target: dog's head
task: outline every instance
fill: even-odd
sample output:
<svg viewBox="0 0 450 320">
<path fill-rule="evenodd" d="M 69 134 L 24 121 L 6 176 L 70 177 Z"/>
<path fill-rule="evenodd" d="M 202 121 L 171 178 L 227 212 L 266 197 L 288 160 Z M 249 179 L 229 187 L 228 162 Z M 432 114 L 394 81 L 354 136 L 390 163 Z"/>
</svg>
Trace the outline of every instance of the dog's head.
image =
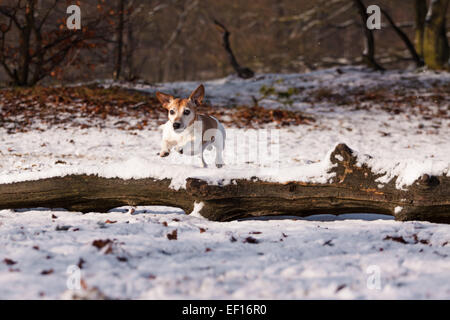
<svg viewBox="0 0 450 320">
<path fill-rule="evenodd" d="M 193 123 L 196 117 L 196 107 L 201 105 L 202 101 L 204 97 L 204 86 L 200 85 L 197 89 L 192 92 L 189 98 L 185 99 L 175 98 L 173 96 L 163 93 L 159 92 L 155 93 L 157 98 L 163 106 L 168 112 L 169 120 L 172 124 L 175 132 L 180 133 L 187 127 Z"/>
</svg>

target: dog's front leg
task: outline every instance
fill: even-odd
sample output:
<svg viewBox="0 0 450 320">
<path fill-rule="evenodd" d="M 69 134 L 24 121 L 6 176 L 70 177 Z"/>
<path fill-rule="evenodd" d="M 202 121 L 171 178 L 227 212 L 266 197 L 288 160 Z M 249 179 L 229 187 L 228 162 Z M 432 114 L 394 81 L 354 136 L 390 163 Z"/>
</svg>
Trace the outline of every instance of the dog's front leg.
<svg viewBox="0 0 450 320">
<path fill-rule="evenodd" d="M 224 166 L 224 162 L 222 157 L 223 153 L 223 149 L 217 146 L 215 148 L 216 155 L 215 159 L 215 163 L 217 168 L 222 168 Z"/>
<path fill-rule="evenodd" d="M 161 157 L 167 157 L 170 153 L 170 149 L 174 144 L 168 141 L 164 140 L 162 140 L 160 152 L 157 154 Z"/>
<path fill-rule="evenodd" d="M 207 164 L 204 159 L 203 155 L 203 151 L 201 154 L 201 159 L 203 167 L 203 168 L 207 168 Z"/>
</svg>

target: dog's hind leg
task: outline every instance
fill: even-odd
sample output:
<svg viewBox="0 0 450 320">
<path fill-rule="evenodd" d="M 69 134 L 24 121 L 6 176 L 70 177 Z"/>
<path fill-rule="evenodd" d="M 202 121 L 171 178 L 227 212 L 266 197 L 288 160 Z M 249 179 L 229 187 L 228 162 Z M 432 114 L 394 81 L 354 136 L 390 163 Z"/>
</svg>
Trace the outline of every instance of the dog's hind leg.
<svg viewBox="0 0 450 320">
<path fill-rule="evenodd" d="M 204 150 L 208 149 L 210 147 L 211 143 L 207 142 L 208 143 L 203 143 L 201 149 L 201 153 L 200 153 L 202 164 L 204 168 L 207 168 L 207 164 L 204 159 Z"/>
<path fill-rule="evenodd" d="M 216 154 L 215 159 L 215 164 L 217 168 L 222 168 L 224 164 L 223 157 L 223 143 L 221 142 L 217 143 L 214 143 L 215 150 Z"/>
<path fill-rule="evenodd" d="M 205 162 L 203 152 L 201 154 L 201 159 L 203 168 L 207 168 L 207 163 Z"/>
<path fill-rule="evenodd" d="M 203 153 L 201 157 L 202 163 L 203 168 L 207 168 L 208 167 L 207 164 L 204 159 L 203 155 Z"/>
</svg>

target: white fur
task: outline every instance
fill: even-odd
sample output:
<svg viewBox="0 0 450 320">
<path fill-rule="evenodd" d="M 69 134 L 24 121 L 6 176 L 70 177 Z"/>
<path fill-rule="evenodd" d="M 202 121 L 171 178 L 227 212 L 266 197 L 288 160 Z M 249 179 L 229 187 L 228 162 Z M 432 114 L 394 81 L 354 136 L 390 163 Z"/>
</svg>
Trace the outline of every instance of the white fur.
<svg viewBox="0 0 450 320">
<path fill-rule="evenodd" d="M 176 132 L 173 127 L 173 123 L 170 119 L 162 126 L 163 134 L 160 154 L 164 154 L 169 153 L 172 148 L 174 148 L 179 152 L 191 156 L 200 154 L 203 166 L 207 167 L 205 160 L 204 162 L 203 154 L 204 150 L 208 148 L 208 151 L 213 146 L 216 152 L 215 163 L 217 167 L 221 167 L 224 164 L 222 155 L 225 144 L 226 132 L 222 124 L 216 119 L 216 118 L 212 117 L 217 123 L 217 129 L 209 129 L 205 132 L 205 136 L 208 135 L 214 136 L 214 141 L 202 143 L 203 137 L 201 139 L 202 126 L 204 125 L 201 121 L 197 121 L 188 126 L 181 132 Z"/>
</svg>

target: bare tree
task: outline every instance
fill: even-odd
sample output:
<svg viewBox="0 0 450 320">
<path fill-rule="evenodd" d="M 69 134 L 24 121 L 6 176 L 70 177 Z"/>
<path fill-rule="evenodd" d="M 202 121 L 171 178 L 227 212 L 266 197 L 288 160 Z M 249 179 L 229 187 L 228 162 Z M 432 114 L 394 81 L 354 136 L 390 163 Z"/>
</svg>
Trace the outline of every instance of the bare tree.
<svg viewBox="0 0 450 320">
<path fill-rule="evenodd" d="M 36 0 L 17 0 L 8 2 L 14 4 L 4 5 L 0 4 L 0 16 L 6 23 L 0 25 L 0 63 L 14 85 L 19 86 L 31 86 L 48 76 L 55 76 L 64 71 L 61 67 L 62 63 L 69 60 L 73 62 L 81 57 L 77 54 L 78 50 L 95 48 L 100 44 L 96 41 L 104 28 L 101 15 L 97 13 L 101 11 L 101 6 L 99 7 L 95 18 L 85 17 L 83 21 L 83 28 L 79 30 L 68 30 L 63 19 L 66 15 L 66 1 L 54 0 L 42 2 L 38 8 Z"/>
</svg>

